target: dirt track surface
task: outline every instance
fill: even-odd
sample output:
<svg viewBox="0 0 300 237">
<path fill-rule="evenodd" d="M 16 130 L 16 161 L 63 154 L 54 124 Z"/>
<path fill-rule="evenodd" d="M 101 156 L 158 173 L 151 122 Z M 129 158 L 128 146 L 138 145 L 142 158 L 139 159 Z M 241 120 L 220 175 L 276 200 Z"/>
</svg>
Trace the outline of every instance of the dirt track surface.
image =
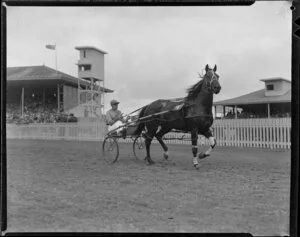
<svg viewBox="0 0 300 237">
<path fill-rule="evenodd" d="M 197 172 L 192 166 L 191 146 L 179 145 L 170 145 L 170 160 L 164 160 L 159 145 L 153 145 L 152 154 L 155 165 L 149 166 L 143 161 L 136 160 L 132 154 L 132 144 L 120 144 L 120 159 L 113 165 L 106 163 L 101 155 L 101 143 L 93 142 L 25 140 L 7 140 L 8 206 L 8 232 L 24 231 L 121 232 L 248 232 L 254 235 L 288 235 L 290 184 L 290 152 L 253 149 L 217 148 L 213 150 L 211 157 L 201 160 L 201 168 Z"/>
</svg>

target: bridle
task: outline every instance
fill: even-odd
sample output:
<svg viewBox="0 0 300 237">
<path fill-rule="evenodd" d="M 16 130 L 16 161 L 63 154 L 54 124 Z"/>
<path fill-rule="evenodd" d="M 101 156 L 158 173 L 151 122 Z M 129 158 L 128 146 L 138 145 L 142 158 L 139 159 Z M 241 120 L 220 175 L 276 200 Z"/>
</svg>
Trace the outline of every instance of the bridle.
<svg viewBox="0 0 300 237">
<path fill-rule="evenodd" d="M 212 74 L 211 78 L 210 79 L 209 81 L 206 77 L 205 80 L 206 84 L 206 88 L 207 87 L 209 92 L 212 92 L 212 85 L 213 81 L 217 81 L 218 83 L 218 77 L 214 71 L 215 70 L 210 69 L 209 73 L 210 71 Z M 205 76 L 207 77 L 207 75 Z"/>
</svg>

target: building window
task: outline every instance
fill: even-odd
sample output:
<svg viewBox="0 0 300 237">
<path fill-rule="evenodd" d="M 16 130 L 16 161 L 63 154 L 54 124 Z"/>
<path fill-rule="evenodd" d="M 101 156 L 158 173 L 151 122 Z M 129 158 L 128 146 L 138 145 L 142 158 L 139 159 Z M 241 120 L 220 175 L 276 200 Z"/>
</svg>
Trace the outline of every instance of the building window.
<svg viewBox="0 0 300 237">
<path fill-rule="evenodd" d="M 83 57 L 86 58 L 86 50 L 84 50 L 83 53 Z"/>
<path fill-rule="evenodd" d="M 91 69 L 91 65 L 84 65 L 84 71 L 90 71 Z"/>
<path fill-rule="evenodd" d="M 80 65 L 79 68 L 80 71 L 90 71 L 91 69 L 91 65 Z"/>
<path fill-rule="evenodd" d="M 268 84 L 270 85 L 266 85 L 267 90 L 274 90 L 274 85 L 272 84 Z"/>
</svg>

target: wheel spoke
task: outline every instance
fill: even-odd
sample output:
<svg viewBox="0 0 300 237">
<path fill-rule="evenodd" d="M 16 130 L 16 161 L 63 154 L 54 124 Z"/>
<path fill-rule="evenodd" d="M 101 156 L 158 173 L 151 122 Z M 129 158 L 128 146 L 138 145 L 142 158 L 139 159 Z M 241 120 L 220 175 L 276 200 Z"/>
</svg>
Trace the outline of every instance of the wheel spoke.
<svg viewBox="0 0 300 237">
<path fill-rule="evenodd" d="M 140 137 L 135 138 L 133 145 L 133 151 L 136 159 L 142 160 L 144 158 L 145 154 L 145 147 L 144 142 L 142 138 L 142 137 L 138 136 Z"/>
<path fill-rule="evenodd" d="M 110 163 L 114 163 L 117 161 L 119 154 L 119 149 L 118 144 L 116 139 L 112 137 L 106 137 L 103 142 L 102 149 L 103 152 L 103 156 L 106 161 Z"/>
</svg>

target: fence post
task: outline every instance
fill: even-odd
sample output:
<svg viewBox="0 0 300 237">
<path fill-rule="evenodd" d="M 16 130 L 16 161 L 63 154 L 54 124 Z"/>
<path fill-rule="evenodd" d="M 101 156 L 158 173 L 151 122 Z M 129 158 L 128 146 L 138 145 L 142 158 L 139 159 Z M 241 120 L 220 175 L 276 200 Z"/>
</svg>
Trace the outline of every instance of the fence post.
<svg viewBox="0 0 300 237">
<path fill-rule="evenodd" d="M 218 146 L 252 147 L 279 148 L 285 148 L 289 149 L 291 145 L 291 118 L 263 118 L 261 119 L 225 119 L 215 120 L 212 129 L 213 129 L 213 133 L 218 142 Z M 45 124 L 39 124 L 17 125 L 7 124 L 7 138 L 38 139 L 55 139 L 78 140 L 86 140 L 101 141 L 107 132 L 107 126 L 103 123 L 67 123 Z M 186 140 L 179 141 L 171 140 L 166 143 L 183 144 L 190 144 L 190 142 Z M 208 141 L 203 136 L 199 136 L 199 144 L 208 145 Z M 168 137 L 177 138 L 182 137 L 182 134 L 172 133 Z M 187 134 L 185 138 L 190 138 L 190 134 Z"/>
</svg>

